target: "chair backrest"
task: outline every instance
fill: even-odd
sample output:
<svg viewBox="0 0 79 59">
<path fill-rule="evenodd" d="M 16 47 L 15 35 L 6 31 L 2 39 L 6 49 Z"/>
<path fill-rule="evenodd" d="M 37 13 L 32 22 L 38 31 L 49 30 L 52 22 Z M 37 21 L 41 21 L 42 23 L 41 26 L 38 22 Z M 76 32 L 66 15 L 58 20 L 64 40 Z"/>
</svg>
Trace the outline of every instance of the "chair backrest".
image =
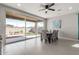
<svg viewBox="0 0 79 59">
<path fill-rule="evenodd" d="M 45 30 L 42 30 L 41 36 L 42 34 L 42 39 L 47 39 L 47 34 L 45 34 L 49 31 Z"/>
<path fill-rule="evenodd" d="M 45 33 L 49 31 L 47 30 L 42 30 L 42 32 L 46 32 Z"/>
<path fill-rule="evenodd" d="M 53 30 L 52 36 L 57 37 L 58 37 L 58 30 Z"/>
</svg>

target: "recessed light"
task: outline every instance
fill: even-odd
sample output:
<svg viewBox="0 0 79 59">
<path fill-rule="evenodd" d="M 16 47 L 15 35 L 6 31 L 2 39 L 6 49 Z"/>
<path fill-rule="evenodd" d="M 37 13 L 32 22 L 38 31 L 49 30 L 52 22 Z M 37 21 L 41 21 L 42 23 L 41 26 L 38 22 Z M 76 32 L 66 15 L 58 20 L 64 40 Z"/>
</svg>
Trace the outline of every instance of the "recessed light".
<svg viewBox="0 0 79 59">
<path fill-rule="evenodd" d="M 19 7 L 22 5 L 19 3 L 16 5 Z"/>
<path fill-rule="evenodd" d="M 72 10 L 72 7 L 69 7 L 69 10 Z"/>
</svg>

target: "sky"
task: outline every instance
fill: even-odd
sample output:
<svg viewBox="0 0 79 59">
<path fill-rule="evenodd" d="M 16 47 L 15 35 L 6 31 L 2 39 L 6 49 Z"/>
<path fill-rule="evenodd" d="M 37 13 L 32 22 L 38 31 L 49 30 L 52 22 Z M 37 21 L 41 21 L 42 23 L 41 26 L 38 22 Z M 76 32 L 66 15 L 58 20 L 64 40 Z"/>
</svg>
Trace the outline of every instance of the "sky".
<svg viewBox="0 0 79 59">
<path fill-rule="evenodd" d="M 23 21 L 14 19 L 6 18 L 6 24 L 7 24 L 20 27 L 25 27 L 25 22 Z M 31 27 L 35 26 L 35 23 L 31 22 L 26 21 L 28 22 L 26 22 L 26 27 Z M 27 26 L 27 24 L 28 24 L 28 25 Z"/>
<path fill-rule="evenodd" d="M 7 24 L 19 27 L 25 27 L 25 21 L 18 20 L 9 18 L 6 18 L 6 24 Z M 35 23 L 33 22 L 26 21 L 26 27 L 34 27 L 35 25 Z M 38 25 L 39 27 L 43 26 L 43 22 L 39 22 Z"/>
</svg>

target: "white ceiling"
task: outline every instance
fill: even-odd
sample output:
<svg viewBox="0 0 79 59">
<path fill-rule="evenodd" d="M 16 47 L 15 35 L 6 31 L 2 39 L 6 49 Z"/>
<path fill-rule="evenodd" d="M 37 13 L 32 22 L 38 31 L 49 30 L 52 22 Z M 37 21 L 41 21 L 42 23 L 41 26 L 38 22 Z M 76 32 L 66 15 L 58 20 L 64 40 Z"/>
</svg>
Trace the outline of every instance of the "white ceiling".
<svg viewBox="0 0 79 59">
<path fill-rule="evenodd" d="M 45 18 L 49 18 L 52 17 L 66 14 L 74 12 L 78 12 L 79 8 L 79 3 L 56 3 L 54 6 L 50 7 L 56 9 L 56 11 L 48 11 L 47 15 L 46 13 L 45 15 L 45 11 L 38 11 L 43 8 L 41 6 L 40 7 L 41 3 L 22 3 L 21 6 L 17 6 L 17 3 L 5 3 L 5 5 L 19 9 L 30 13 L 35 15 L 40 16 Z M 72 9 L 70 11 L 69 8 L 72 7 Z M 57 10 L 60 9 L 60 11 Z M 42 4 L 43 4 L 43 3 L 42 2 Z"/>
</svg>

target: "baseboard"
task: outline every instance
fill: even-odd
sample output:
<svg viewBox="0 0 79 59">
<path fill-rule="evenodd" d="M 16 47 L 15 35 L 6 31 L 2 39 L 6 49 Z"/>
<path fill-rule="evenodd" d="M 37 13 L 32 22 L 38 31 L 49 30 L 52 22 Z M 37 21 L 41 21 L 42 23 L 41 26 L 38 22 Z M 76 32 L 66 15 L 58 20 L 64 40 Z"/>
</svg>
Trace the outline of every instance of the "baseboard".
<svg viewBox="0 0 79 59">
<path fill-rule="evenodd" d="M 59 39 L 71 40 L 75 41 L 79 41 L 78 39 L 74 39 L 66 37 L 59 37 Z"/>
</svg>

